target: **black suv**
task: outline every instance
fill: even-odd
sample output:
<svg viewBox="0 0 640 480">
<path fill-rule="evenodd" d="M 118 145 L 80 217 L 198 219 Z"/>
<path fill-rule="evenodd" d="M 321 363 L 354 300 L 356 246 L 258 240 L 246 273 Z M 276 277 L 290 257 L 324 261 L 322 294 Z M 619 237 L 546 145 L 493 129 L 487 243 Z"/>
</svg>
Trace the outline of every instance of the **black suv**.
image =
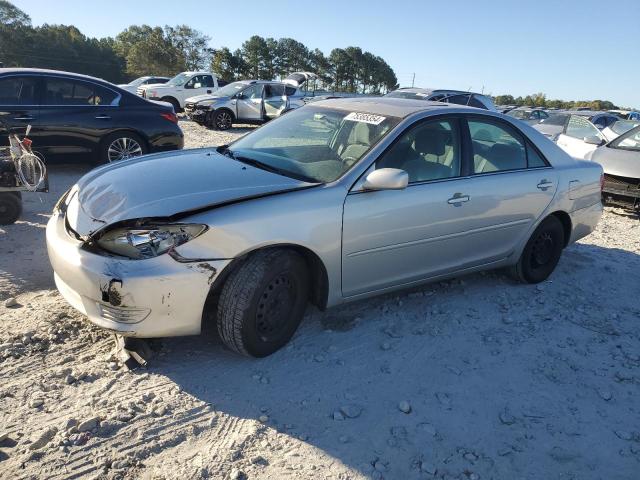
<svg viewBox="0 0 640 480">
<path fill-rule="evenodd" d="M 30 136 L 33 142 L 33 150 L 42 153 L 47 161 L 91 160 L 105 163 L 153 152 L 181 149 L 183 145 L 183 134 L 177 123 L 177 118 L 171 105 L 145 100 L 110 83 L 93 77 L 65 72 L 37 69 L 0 68 L 0 145 L 7 145 L 7 129 L 15 133 L 23 133 L 27 125 L 32 125 Z"/>
</svg>

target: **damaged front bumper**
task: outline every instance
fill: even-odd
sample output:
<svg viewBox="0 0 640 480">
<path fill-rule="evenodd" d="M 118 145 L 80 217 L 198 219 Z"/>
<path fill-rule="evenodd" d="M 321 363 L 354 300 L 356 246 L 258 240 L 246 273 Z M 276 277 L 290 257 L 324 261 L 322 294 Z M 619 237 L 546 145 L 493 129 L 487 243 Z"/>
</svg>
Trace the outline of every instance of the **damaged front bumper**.
<svg viewBox="0 0 640 480">
<path fill-rule="evenodd" d="M 46 234 L 49 257 L 54 270 L 55 281 L 59 291 L 72 306 L 87 316 L 92 323 L 120 335 L 147 338 L 200 334 L 203 308 L 213 280 L 232 260 L 201 261 L 177 261 L 167 254 L 144 260 L 131 260 L 100 255 L 83 249 L 82 242 L 73 237 L 65 229 L 64 214 L 55 212 L 48 223 Z"/>
</svg>

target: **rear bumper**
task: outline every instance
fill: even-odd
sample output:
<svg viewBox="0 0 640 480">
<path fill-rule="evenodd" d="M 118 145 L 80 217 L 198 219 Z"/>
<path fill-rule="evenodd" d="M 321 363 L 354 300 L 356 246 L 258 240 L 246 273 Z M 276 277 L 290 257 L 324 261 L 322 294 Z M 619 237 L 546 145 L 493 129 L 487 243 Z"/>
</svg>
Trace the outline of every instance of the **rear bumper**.
<svg viewBox="0 0 640 480">
<path fill-rule="evenodd" d="M 80 242 L 68 234 L 65 228 L 63 215 L 54 213 L 48 223 L 46 233 L 48 254 L 54 270 L 54 278 L 59 291 L 68 302 L 97 326 L 122 335 L 147 338 L 198 334 L 201 330 L 201 324 L 203 308 L 212 283 L 220 272 L 227 266 L 230 260 L 202 261 L 191 263 L 176 262 L 169 254 L 146 260 L 130 260 L 99 255 L 82 249 Z"/>
<path fill-rule="evenodd" d="M 603 209 L 602 203 L 599 202 L 594 205 L 577 210 L 570 213 L 572 228 L 571 236 L 568 243 L 572 243 L 588 235 L 594 231 L 602 215 Z"/>
<path fill-rule="evenodd" d="M 154 136 L 149 139 L 149 153 L 155 153 L 182 149 L 184 146 L 184 135 L 180 127 L 176 125 L 174 131 L 165 132 Z"/>
</svg>

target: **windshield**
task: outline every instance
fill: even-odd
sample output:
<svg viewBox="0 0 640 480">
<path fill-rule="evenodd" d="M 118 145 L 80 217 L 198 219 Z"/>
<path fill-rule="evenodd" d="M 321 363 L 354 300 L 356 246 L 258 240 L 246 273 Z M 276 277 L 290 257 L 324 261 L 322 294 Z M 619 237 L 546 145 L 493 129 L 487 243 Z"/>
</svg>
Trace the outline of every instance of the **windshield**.
<svg viewBox="0 0 640 480">
<path fill-rule="evenodd" d="M 394 117 L 386 117 L 370 113 L 352 112 L 320 107 L 306 106 L 290 112 L 276 120 L 269 123 L 235 142 L 222 152 L 242 161 L 294 178 L 311 182 L 327 183 L 338 179 L 363 157 L 365 153 L 393 129 L 401 119 Z"/>
<path fill-rule="evenodd" d="M 640 121 L 624 120 L 617 121 L 610 127 L 613 132 L 619 135 L 621 135 L 633 128 L 640 125 Z"/>
<path fill-rule="evenodd" d="M 140 77 L 130 82 L 128 85 L 133 86 L 138 86 L 142 84 L 143 82 L 149 78 L 151 77 L 147 76 L 142 76 L 144 77 Z"/>
<path fill-rule="evenodd" d="M 414 99 L 423 100 L 427 99 L 430 93 L 426 92 L 418 92 L 400 91 L 396 90 L 385 95 L 385 97 L 393 98 L 397 98 Z"/>
<path fill-rule="evenodd" d="M 191 75 L 186 73 L 180 73 L 175 76 L 169 80 L 169 81 L 165 84 L 175 86 L 180 86 L 184 84 L 190 77 L 191 79 Z"/>
<path fill-rule="evenodd" d="M 508 116 L 511 116 L 518 119 L 530 119 L 531 117 L 532 112 L 530 111 L 518 110 L 512 110 L 507 113 Z"/>
<path fill-rule="evenodd" d="M 231 96 L 248 86 L 248 84 L 244 82 L 233 82 L 215 91 L 213 95 L 219 97 L 224 97 Z"/>
<path fill-rule="evenodd" d="M 551 125 L 564 126 L 568 119 L 569 115 L 565 114 L 552 114 L 547 118 L 542 120 L 541 124 L 542 123 L 546 125 Z"/>
<path fill-rule="evenodd" d="M 640 126 L 638 126 L 617 138 L 610 143 L 609 147 L 618 149 L 636 151 L 640 151 Z"/>
</svg>

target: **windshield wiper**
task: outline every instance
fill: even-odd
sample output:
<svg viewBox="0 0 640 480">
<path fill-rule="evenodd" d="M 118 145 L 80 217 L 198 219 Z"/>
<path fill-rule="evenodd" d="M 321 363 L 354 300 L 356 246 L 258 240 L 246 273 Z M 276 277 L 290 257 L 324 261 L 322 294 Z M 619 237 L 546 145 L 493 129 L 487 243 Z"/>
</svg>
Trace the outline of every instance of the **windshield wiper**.
<svg viewBox="0 0 640 480">
<path fill-rule="evenodd" d="M 234 155 L 232 151 L 227 144 L 225 144 L 216 148 L 216 151 L 219 153 L 229 157 L 235 159 Z"/>
</svg>

